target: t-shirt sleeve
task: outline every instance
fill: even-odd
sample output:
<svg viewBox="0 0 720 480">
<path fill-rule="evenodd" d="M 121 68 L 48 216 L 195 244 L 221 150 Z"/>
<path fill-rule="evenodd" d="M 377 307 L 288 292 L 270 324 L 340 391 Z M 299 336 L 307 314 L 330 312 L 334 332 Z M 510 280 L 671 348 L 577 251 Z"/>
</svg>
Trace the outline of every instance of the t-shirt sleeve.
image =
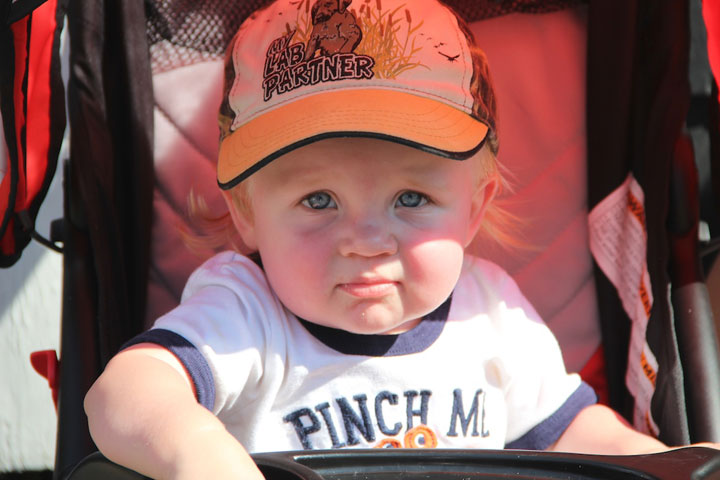
<svg viewBox="0 0 720 480">
<path fill-rule="evenodd" d="M 184 366 L 195 387 L 198 401 L 218 416 L 239 401 L 249 401 L 243 395 L 253 396 L 271 388 L 277 377 L 269 372 L 282 359 L 272 352 L 284 352 L 285 332 L 281 322 L 288 317 L 286 311 L 271 291 L 261 270 L 249 260 L 235 253 L 225 252 L 214 257 L 193 273 L 187 282 L 180 305 L 158 319 L 150 330 L 133 339 L 127 345 L 148 342 L 160 345 L 172 352 Z"/>
<path fill-rule="evenodd" d="M 593 389 L 585 382 L 581 382 L 579 386 L 558 409 L 551 415 L 540 422 L 520 437 L 506 444 L 504 448 L 511 449 L 544 450 L 548 448 L 557 441 L 576 416 L 583 408 L 596 403 L 596 395 Z"/>
<path fill-rule="evenodd" d="M 215 402 L 215 388 L 212 370 L 202 353 L 188 340 L 173 331 L 160 328 L 153 328 L 135 337 L 123 345 L 122 349 L 142 343 L 152 343 L 163 347 L 170 351 L 181 362 L 194 385 L 197 401 L 212 412 Z"/>
<path fill-rule="evenodd" d="M 504 390 L 507 413 L 506 448 L 541 450 L 549 447 L 556 442 L 580 411 L 596 402 L 596 393 L 575 374 L 567 373 L 558 342 L 552 333 L 520 291 L 514 280 L 498 266 L 482 264 L 484 280 L 496 294 L 491 317 L 501 346 L 501 353 L 496 360 L 495 370 Z"/>
<path fill-rule="evenodd" d="M 512 330 L 506 346 L 508 353 L 504 362 L 512 380 L 505 391 L 509 412 L 506 448 L 544 450 L 557 441 L 580 411 L 596 402 L 595 392 L 580 379 L 579 375 L 567 373 L 558 342 L 550 330 L 522 294 L 514 281 L 508 276 L 502 284 L 504 303 L 509 319 L 506 326 Z"/>
</svg>

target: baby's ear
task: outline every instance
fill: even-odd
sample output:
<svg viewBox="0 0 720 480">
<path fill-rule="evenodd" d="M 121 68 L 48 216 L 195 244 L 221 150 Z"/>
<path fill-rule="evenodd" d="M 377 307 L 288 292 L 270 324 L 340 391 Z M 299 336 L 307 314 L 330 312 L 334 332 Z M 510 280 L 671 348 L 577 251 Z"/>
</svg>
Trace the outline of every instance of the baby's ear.
<svg viewBox="0 0 720 480">
<path fill-rule="evenodd" d="M 465 246 L 466 247 L 471 243 L 477 234 L 481 226 L 488 207 L 495 197 L 499 190 L 499 179 L 495 176 L 491 176 L 478 186 L 473 195 L 471 202 L 468 236 Z"/>
<path fill-rule="evenodd" d="M 254 222 L 248 212 L 245 212 L 237 206 L 230 191 L 224 190 L 223 189 L 222 194 L 236 229 L 241 238 L 246 246 L 253 251 L 257 251 L 257 244 L 255 234 Z"/>
</svg>

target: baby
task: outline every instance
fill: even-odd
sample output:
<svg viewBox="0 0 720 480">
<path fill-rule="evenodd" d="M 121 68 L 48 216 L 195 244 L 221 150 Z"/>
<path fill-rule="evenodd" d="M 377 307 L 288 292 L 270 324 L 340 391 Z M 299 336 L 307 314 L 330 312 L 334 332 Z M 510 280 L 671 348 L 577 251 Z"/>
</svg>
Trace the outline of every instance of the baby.
<svg viewBox="0 0 720 480">
<path fill-rule="evenodd" d="M 466 26 L 445 6 L 433 0 L 340 0 L 336 1 L 279 0 L 254 14 L 241 26 L 228 51 L 221 121 L 222 136 L 217 173 L 234 225 L 255 260 L 234 252 L 218 253 L 189 278 L 180 305 L 131 342 L 111 362 L 85 398 L 92 438 L 108 458 L 154 478 L 263 478 L 247 452 L 358 447 L 524 448 L 615 454 L 663 451 L 667 446 L 630 428 L 611 410 L 596 403 L 594 391 L 575 374 L 566 373 L 557 342 L 507 274 L 495 265 L 465 252 L 480 230 L 492 231 L 493 200 L 502 182 L 496 163 L 495 101 L 484 53 L 475 46 Z"/>
</svg>

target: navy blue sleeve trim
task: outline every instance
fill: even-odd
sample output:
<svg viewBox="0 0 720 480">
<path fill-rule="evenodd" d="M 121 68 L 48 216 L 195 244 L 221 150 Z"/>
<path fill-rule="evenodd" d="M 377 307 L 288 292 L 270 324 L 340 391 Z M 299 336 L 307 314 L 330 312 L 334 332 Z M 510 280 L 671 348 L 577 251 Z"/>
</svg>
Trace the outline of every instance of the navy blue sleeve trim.
<svg viewBox="0 0 720 480">
<path fill-rule="evenodd" d="M 597 397 L 593 389 L 583 381 L 578 388 L 555 413 L 534 427 L 521 437 L 505 445 L 505 449 L 544 450 L 557 441 L 580 411 L 584 408 L 597 403 Z"/>
<path fill-rule="evenodd" d="M 151 329 L 135 337 L 123 345 L 122 349 L 142 343 L 151 343 L 159 345 L 171 351 L 180 361 L 184 366 L 195 386 L 197 401 L 211 411 L 214 409 L 215 391 L 212 372 L 202 353 L 189 341 L 177 333 L 163 329 Z"/>
</svg>

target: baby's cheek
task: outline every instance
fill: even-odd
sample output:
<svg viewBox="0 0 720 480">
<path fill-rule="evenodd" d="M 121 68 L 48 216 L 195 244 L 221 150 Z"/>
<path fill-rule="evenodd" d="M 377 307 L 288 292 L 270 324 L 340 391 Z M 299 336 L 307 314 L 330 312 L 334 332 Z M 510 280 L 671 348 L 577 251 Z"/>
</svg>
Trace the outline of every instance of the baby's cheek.
<svg viewBox="0 0 720 480">
<path fill-rule="evenodd" d="M 304 245 L 302 249 L 295 247 L 275 251 L 273 255 L 264 264 L 267 277 L 270 284 L 278 297 L 290 310 L 302 317 L 318 301 L 314 298 L 325 290 L 322 279 L 328 277 L 327 262 L 322 259 L 314 245 Z"/>
<path fill-rule="evenodd" d="M 447 296 L 453 289 L 459 277 L 462 268 L 464 253 L 463 245 L 455 239 L 435 239 L 419 243 L 412 247 L 407 258 L 406 273 L 410 273 L 413 279 L 422 290 L 430 292 L 437 291 L 438 296 Z"/>
</svg>

